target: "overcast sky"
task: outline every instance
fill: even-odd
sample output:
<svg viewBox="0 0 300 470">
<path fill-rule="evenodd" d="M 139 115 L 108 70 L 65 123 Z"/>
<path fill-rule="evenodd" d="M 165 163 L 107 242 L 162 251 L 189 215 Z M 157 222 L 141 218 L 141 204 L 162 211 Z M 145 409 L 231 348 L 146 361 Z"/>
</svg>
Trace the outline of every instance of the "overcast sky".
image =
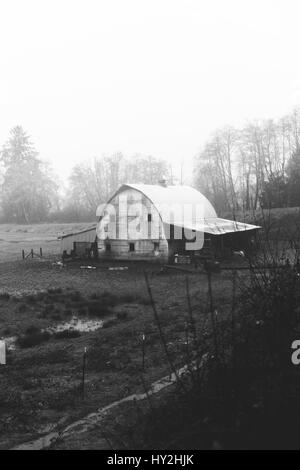
<svg viewBox="0 0 300 470">
<path fill-rule="evenodd" d="M 88 158 L 121 151 L 128 155 L 137 153 L 148 154 L 177 162 L 190 162 L 213 130 L 226 124 L 241 125 L 248 119 L 277 117 L 290 111 L 300 102 L 299 20 L 300 16 L 300 0 L 65 0 L 2 0 L 0 4 L 0 107 L 0 146 L 7 139 L 10 128 L 18 124 L 22 125 L 31 136 L 42 157 L 49 159 L 64 179 L 74 164 Z"/>
</svg>

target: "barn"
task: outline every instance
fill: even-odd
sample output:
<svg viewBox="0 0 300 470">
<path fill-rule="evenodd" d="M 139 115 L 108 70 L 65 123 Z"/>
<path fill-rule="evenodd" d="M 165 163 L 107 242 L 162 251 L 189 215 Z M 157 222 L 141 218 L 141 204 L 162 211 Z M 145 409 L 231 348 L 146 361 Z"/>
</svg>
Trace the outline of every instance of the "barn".
<svg viewBox="0 0 300 470">
<path fill-rule="evenodd" d="M 214 208 L 205 196 L 192 187 L 184 186 L 167 185 L 165 181 L 161 181 L 159 185 L 133 184 L 123 184 L 105 205 L 101 206 L 97 214 L 99 218 L 96 230 L 97 234 L 98 254 L 99 259 L 135 260 L 144 260 L 162 262 L 169 262 L 176 261 L 176 257 L 187 257 L 191 258 L 210 250 L 216 255 L 236 250 L 247 249 L 253 242 L 256 232 L 260 227 L 236 221 L 219 218 Z"/>
</svg>

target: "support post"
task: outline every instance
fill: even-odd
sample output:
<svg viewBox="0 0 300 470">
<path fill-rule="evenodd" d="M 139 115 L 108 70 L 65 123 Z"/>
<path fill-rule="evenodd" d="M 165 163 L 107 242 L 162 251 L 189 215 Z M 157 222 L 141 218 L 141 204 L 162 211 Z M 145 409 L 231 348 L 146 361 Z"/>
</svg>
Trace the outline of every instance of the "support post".
<svg viewBox="0 0 300 470">
<path fill-rule="evenodd" d="M 143 334 L 142 337 L 142 371 L 145 372 L 145 334 Z"/>
<path fill-rule="evenodd" d="M 87 349 L 85 346 L 83 356 L 82 378 L 82 399 L 84 402 L 85 394 L 85 379 L 86 361 L 86 355 Z"/>
</svg>

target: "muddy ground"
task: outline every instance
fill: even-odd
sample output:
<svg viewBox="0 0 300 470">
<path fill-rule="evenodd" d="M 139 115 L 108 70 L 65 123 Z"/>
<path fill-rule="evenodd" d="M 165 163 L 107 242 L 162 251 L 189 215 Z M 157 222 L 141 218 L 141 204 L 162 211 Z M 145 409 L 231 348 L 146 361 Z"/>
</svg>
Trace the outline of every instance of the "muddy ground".
<svg viewBox="0 0 300 470">
<path fill-rule="evenodd" d="M 136 392 L 144 391 L 145 385 L 158 379 L 170 371 L 158 333 L 145 283 L 144 271 L 148 276 L 172 359 L 178 367 L 186 362 L 186 336 L 185 327 L 188 317 L 186 290 L 186 280 L 188 276 L 194 315 L 197 322 L 203 329 L 208 319 L 207 277 L 202 273 L 192 274 L 177 271 L 161 272 L 161 267 L 142 263 L 128 265 L 126 270 L 110 270 L 110 265 L 100 264 L 94 269 L 81 269 L 82 263 L 72 263 L 62 268 L 57 262 L 58 258 L 54 256 L 49 258 L 0 263 L 0 337 L 14 339 L 7 354 L 7 366 L 0 366 L 0 448 L 9 448 L 17 444 L 45 434 L 114 401 Z M 231 272 L 227 271 L 213 276 L 213 291 L 216 302 L 220 307 L 219 317 L 225 316 L 230 304 L 232 287 Z M 74 319 L 103 322 L 103 327 L 90 331 L 74 331 Z M 82 392 L 82 372 L 83 352 L 87 348 L 86 378 L 84 396 Z M 145 369 L 142 368 L 142 337 L 145 333 Z M 55 329 L 60 325 L 65 325 L 60 333 Z M 87 448 L 87 442 L 82 442 L 82 447 Z"/>
</svg>

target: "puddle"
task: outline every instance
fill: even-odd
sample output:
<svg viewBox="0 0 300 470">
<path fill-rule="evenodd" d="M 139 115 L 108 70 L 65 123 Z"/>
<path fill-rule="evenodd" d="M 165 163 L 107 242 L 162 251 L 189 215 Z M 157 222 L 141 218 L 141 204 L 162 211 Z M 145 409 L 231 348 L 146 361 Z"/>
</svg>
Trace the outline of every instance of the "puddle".
<svg viewBox="0 0 300 470">
<path fill-rule="evenodd" d="M 67 330 L 72 330 L 82 332 L 91 332 L 95 331 L 100 328 L 102 328 L 104 324 L 104 320 L 84 319 L 73 316 L 71 320 L 64 322 L 62 322 L 57 325 L 49 327 L 44 330 L 42 330 L 52 334 Z"/>
<path fill-rule="evenodd" d="M 107 317 L 105 321 L 92 319 L 80 318 L 73 316 L 70 320 L 65 322 L 61 322 L 57 325 L 46 328 L 40 331 L 49 333 L 52 335 L 66 330 L 73 331 L 77 331 L 82 333 L 86 333 L 95 331 L 103 327 L 104 322 L 116 317 Z M 1 339 L 6 342 L 6 347 L 8 351 L 13 351 L 17 349 L 16 340 L 17 342 L 17 336 L 11 336 L 9 337 L 2 337 Z"/>
<path fill-rule="evenodd" d="M 111 403 L 103 408 L 99 408 L 96 412 L 92 412 L 85 417 L 78 420 L 69 425 L 59 432 L 55 432 L 55 430 L 44 436 L 26 443 L 14 447 L 10 450 L 40 450 L 50 448 L 54 445 L 57 440 L 64 439 L 66 443 L 68 439 L 72 439 L 75 434 L 79 435 L 87 432 L 96 427 L 94 426 L 99 426 L 105 415 L 112 409 L 126 402 L 134 402 L 149 399 L 149 396 L 156 394 L 173 384 L 175 384 L 177 380 L 194 370 L 201 369 L 209 357 L 208 354 L 204 354 L 200 360 L 184 366 L 157 381 L 153 382 L 148 390 L 142 393 L 133 394 Z M 106 443 L 105 441 L 103 449 L 107 450 Z"/>
</svg>

